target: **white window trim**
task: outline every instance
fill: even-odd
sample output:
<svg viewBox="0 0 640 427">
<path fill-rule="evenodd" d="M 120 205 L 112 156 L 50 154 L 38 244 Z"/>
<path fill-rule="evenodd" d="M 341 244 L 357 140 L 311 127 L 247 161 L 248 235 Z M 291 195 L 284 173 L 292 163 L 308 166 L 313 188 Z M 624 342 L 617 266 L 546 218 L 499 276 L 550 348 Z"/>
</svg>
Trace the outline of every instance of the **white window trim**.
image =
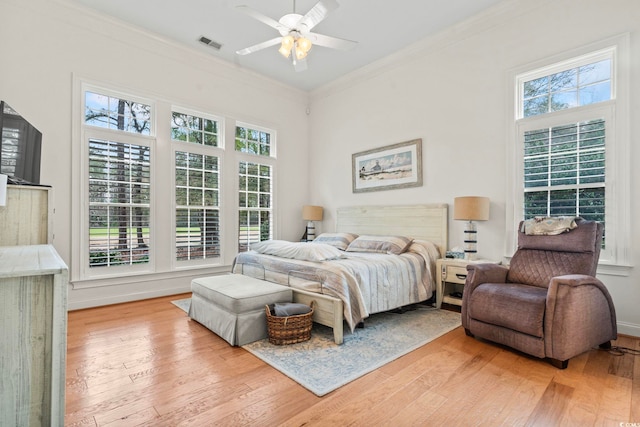
<svg viewBox="0 0 640 427">
<path fill-rule="evenodd" d="M 235 181 L 235 212 L 234 216 L 235 220 L 235 248 L 237 252 L 239 236 L 238 222 L 240 207 L 239 208 L 238 167 L 241 161 L 269 165 L 272 169 L 272 174 L 271 178 L 272 182 L 272 209 L 271 207 L 272 218 L 271 231 L 273 240 L 279 237 L 278 231 L 277 198 L 277 188 L 276 188 L 278 168 L 277 155 L 277 132 L 275 129 L 248 122 L 238 120 L 230 131 L 233 136 L 233 145 L 228 152 L 233 151 L 235 159 L 233 172 Z M 236 127 L 243 127 L 258 131 L 265 132 L 270 134 L 270 156 L 267 156 L 235 150 L 235 137 Z"/>
<path fill-rule="evenodd" d="M 150 135 L 140 135 L 87 125 L 83 121 L 80 126 L 79 151 L 81 159 L 73 166 L 79 168 L 78 176 L 83 178 L 75 180 L 79 188 L 76 194 L 80 200 L 76 205 L 74 201 L 74 211 L 79 217 L 75 223 L 79 225 L 79 229 L 74 229 L 78 235 L 76 239 L 78 251 L 76 255 L 78 281 L 122 277 L 128 275 L 141 275 L 155 272 L 155 265 L 156 251 L 153 243 L 149 247 L 149 262 L 144 264 L 131 265 L 116 267 L 90 269 L 89 264 L 89 228 L 87 212 L 89 208 L 88 158 L 89 154 L 87 141 L 91 138 L 110 140 L 138 145 L 144 145 L 150 147 L 151 174 L 150 179 L 150 231 L 149 238 L 151 242 L 156 242 L 156 226 L 153 201 L 155 196 L 155 157 L 156 106 L 154 100 L 133 96 L 127 93 L 115 91 L 81 81 L 80 88 L 80 118 L 85 110 L 85 92 L 92 92 L 143 103 L 151 106 L 151 112 Z"/>
<path fill-rule="evenodd" d="M 273 165 L 275 166 L 275 160 L 277 157 L 276 153 L 277 147 L 277 138 L 276 131 L 273 129 L 259 125 L 254 124 L 247 122 L 237 121 L 233 129 L 233 133 L 234 137 L 233 142 L 233 146 L 230 148 L 234 151 L 239 155 L 244 156 L 248 156 L 253 159 L 265 159 L 264 161 L 270 160 L 274 161 Z M 270 156 L 265 156 L 258 154 L 244 152 L 235 150 L 235 131 L 236 127 L 242 127 L 270 134 Z"/>
<path fill-rule="evenodd" d="M 171 271 L 179 271 L 199 269 L 211 267 L 221 267 L 225 265 L 227 244 L 225 237 L 228 233 L 228 228 L 234 224 L 228 217 L 224 202 L 227 192 L 225 174 L 229 166 L 224 163 L 228 161 L 225 157 L 227 136 L 226 132 L 227 122 L 224 117 L 218 115 L 206 113 L 195 109 L 172 103 L 170 107 L 170 117 L 175 112 L 216 121 L 218 125 L 218 146 L 214 147 L 205 145 L 173 140 L 169 128 L 169 140 L 171 148 L 171 156 L 172 178 L 171 182 L 172 238 L 175 239 L 176 234 L 176 193 L 175 184 L 176 180 L 175 155 L 176 151 L 189 152 L 204 155 L 211 155 L 219 158 L 219 200 L 220 232 L 219 236 L 220 246 L 220 257 L 197 260 L 177 261 L 176 256 L 176 249 L 175 240 L 172 242 L 171 257 Z"/>
<path fill-rule="evenodd" d="M 208 149 L 214 149 L 225 150 L 225 119 L 220 116 L 206 113 L 190 108 L 177 105 L 171 105 L 171 115 L 174 112 L 188 115 L 202 118 L 218 122 L 218 146 L 214 147 L 206 145 L 173 140 L 171 135 L 169 135 L 170 141 L 173 144 L 184 144 L 187 146 L 199 146 Z"/>
<path fill-rule="evenodd" d="M 71 173 L 71 240 L 70 281 L 74 289 L 83 289 L 125 285 L 194 276 L 193 270 L 211 275 L 227 272 L 234 259 L 238 243 L 238 161 L 248 161 L 271 165 L 274 169 L 272 196 L 272 232 L 275 239 L 278 234 L 277 169 L 276 149 L 277 145 L 277 132 L 274 127 L 254 124 L 231 117 L 214 114 L 202 114 L 200 110 L 176 105 L 156 94 L 149 95 L 137 90 L 123 87 L 74 74 L 72 87 L 71 124 L 72 128 Z M 88 160 L 87 131 L 93 136 L 129 142 L 131 137 L 114 130 L 84 125 L 84 91 L 91 91 L 151 105 L 153 114 L 149 135 L 134 135 L 138 145 L 143 138 L 151 147 L 151 230 L 150 263 L 135 265 L 141 271 L 134 271 L 128 266 L 125 273 L 99 274 L 85 275 L 88 265 Z M 175 150 L 211 154 L 213 149 L 220 160 L 220 178 L 221 251 L 219 259 L 213 257 L 212 262 L 200 265 L 176 266 L 175 245 L 171 244 L 173 249 L 160 246 L 159 239 L 169 241 L 175 234 L 175 226 L 168 223 L 175 222 L 175 172 L 167 172 L 175 170 Z M 172 141 L 169 127 L 158 125 L 170 119 L 172 110 L 217 120 L 219 127 L 219 148 Z M 271 133 L 271 156 L 263 156 L 235 151 L 235 124 Z M 171 187 L 170 191 L 163 192 L 165 187 Z M 165 204 L 167 196 L 173 199 Z M 157 198 L 162 197 L 162 206 Z"/>
<path fill-rule="evenodd" d="M 629 229 L 631 225 L 630 188 L 631 172 L 629 130 L 629 97 L 630 35 L 626 33 L 511 70 L 508 74 L 508 127 L 506 155 L 507 163 L 506 203 L 505 216 L 506 234 L 504 251 L 507 259 L 514 253 L 517 245 L 517 236 L 516 229 L 522 215 L 522 174 L 522 142 L 519 132 L 542 119 L 538 115 L 521 119 L 521 83 L 532 78 L 550 74 L 566 67 L 567 63 L 576 64 L 576 60 L 587 63 L 601 59 L 613 52 L 613 81 L 611 91 L 613 101 L 544 114 L 545 126 L 550 122 L 571 122 L 572 117 L 577 117 L 585 110 L 596 111 L 601 108 L 604 114 L 608 114 L 606 160 L 606 189 L 607 235 L 613 243 L 600 260 L 598 272 L 603 274 L 620 275 L 628 275 L 631 265 L 631 246 Z"/>
<path fill-rule="evenodd" d="M 176 258 L 176 250 L 175 239 L 172 243 L 171 258 L 172 256 L 172 269 L 177 271 L 182 270 L 197 269 L 205 267 L 214 267 L 223 265 L 225 258 L 225 250 L 224 239 L 225 231 L 231 222 L 224 218 L 225 213 L 223 201 L 226 193 L 224 185 L 225 153 L 223 149 L 217 147 L 213 147 L 179 141 L 171 140 L 172 166 L 172 184 L 171 188 L 172 220 L 172 235 L 174 239 L 176 235 L 176 191 L 175 184 L 176 180 L 175 157 L 176 152 L 186 152 L 217 157 L 219 162 L 218 186 L 219 196 L 219 204 L 218 208 L 220 219 L 220 232 L 219 236 L 220 246 L 220 256 L 213 258 L 178 261 Z"/>
</svg>

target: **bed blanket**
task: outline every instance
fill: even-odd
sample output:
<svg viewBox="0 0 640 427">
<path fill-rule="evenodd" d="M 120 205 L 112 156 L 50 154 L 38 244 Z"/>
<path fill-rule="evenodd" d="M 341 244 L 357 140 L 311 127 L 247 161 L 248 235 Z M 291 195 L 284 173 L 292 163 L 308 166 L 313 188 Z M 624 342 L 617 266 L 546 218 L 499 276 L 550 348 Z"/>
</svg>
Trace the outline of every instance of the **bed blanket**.
<svg viewBox="0 0 640 427">
<path fill-rule="evenodd" d="M 291 276 L 319 282 L 321 286 L 321 293 L 341 299 L 344 303 L 344 317 L 352 332 L 356 325 L 371 314 L 389 310 L 428 299 L 433 295 L 435 280 L 435 262 L 439 255 L 438 249 L 433 243 L 417 240 L 412 243 L 406 252 L 399 255 L 353 252 L 345 252 L 343 258 L 319 262 L 283 258 L 251 251 L 238 254 L 234 262 L 233 273 L 242 273 L 242 264 L 261 265 L 266 279 L 287 285 Z M 273 272 L 282 274 L 268 274 Z"/>
</svg>

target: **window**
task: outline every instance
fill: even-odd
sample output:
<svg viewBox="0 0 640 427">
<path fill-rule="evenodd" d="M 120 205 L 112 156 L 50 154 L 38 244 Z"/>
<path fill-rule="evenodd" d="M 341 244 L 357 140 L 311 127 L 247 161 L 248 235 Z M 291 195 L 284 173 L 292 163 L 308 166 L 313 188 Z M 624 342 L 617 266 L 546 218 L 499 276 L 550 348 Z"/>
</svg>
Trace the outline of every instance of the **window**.
<svg viewBox="0 0 640 427">
<path fill-rule="evenodd" d="M 149 147 L 92 138 L 89 142 L 89 197 L 90 223 L 89 228 L 90 246 L 89 264 L 91 268 L 143 263 L 147 263 L 149 259 L 150 185 Z"/>
<path fill-rule="evenodd" d="M 193 274 L 221 273 L 228 270 L 239 248 L 246 250 L 251 243 L 270 238 L 274 235 L 274 178 L 277 162 L 275 156 L 275 131 L 175 105 L 160 99 L 154 100 L 75 78 L 74 126 L 73 167 L 71 280 L 77 288 L 131 284 L 137 290 L 155 288 L 158 279 L 163 286 Z M 229 130 L 238 137 L 230 143 L 224 143 Z"/>
<path fill-rule="evenodd" d="M 220 256 L 219 176 L 219 157 L 177 151 L 175 155 L 176 184 L 176 259 L 180 261 L 211 258 Z"/>
<path fill-rule="evenodd" d="M 526 81 L 522 84 L 523 100 L 523 107 L 522 116 L 527 117 L 570 108 L 587 105 L 611 99 L 611 78 L 612 60 L 609 58 L 577 67 L 562 70 L 552 74 Z"/>
<path fill-rule="evenodd" d="M 245 126 L 236 126 L 235 150 L 241 153 L 248 153 L 261 160 L 241 160 L 238 167 L 239 187 L 239 211 L 238 252 L 247 251 L 252 243 L 270 239 L 273 235 L 272 225 L 273 209 L 273 162 L 269 160 L 272 152 L 271 139 L 271 132 L 264 130 L 259 130 Z"/>
<path fill-rule="evenodd" d="M 269 132 L 248 128 L 249 127 L 238 126 L 236 129 L 235 147 L 236 151 L 255 154 L 263 156 L 271 156 L 271 136 Z"/>
<path fill-rule="evenodd" d="M 507 226 L 515 230 L 519 220 L 542 216 L 579 216 L 604 223 L 605 233 L 600 261 L 606 264 L 623 264 L 627 263 L 628 241 L 623 232 L 628 209 L 623 186 L 613 186 L 613 182 L 628 179 L 624 153 L 628 149 L 624 129 L 628 122 L 626 110 L 619 97 L 627 79 L 619 64 L 620 50 L 628 43 L 621 39 L 620 43 L 535 68 L 514 73 L 516 107 L 514 124 L 513 165 L 514 178 L 512 186 L 513 214 L 507 218 Z M 511 254 L 515 248 L 515 234 L 513 234 L 506 251 Z"/>
<path fill-rule="evenodd" d="M 151 111 L 151 106 L 132 101 L 90 92 L 85 92 L 85 124 L 92 126 L 106 128 L 120 131 L 145 135 L 150 135 Z"/>
<path fill-rule="evenodd" d="M 172 115 L 171 132 L 172 130 L 172 140 L 177 141 L 189 142 L 206 146 L 217 147 L 219 142 L 218 125 L 218 121 L 213 119 L 209 119 L 195 116 L 174 111 Z"/>
<path fill-rule="evenodd" d="M 199 113 L 190 114 L 172 111 L 171 136 L 175 149 L 175 258 L 180 264 L 191 263 L 206 263 L 206 260 L 218 259 L 221 255 L 220 236 L 221 227 L 220 210 L 220 150 L 216 148 L 219 144 L 219 120 Z"/>
<path fill-rule="evenodd" d="M 606 227 L 605 202 L 606 152 L 607 126 L 610 121 L 603 116 L 596 104 L 612 100 L 612 57 L 583 63 L 584 59 L 575 60 L 555 66 L 549 74 L 538 77 L 539 70 L 519 77 L 519 92 L 522 98 L 518 136 L 521 140 L 523 168 L 523 195 L 522 218 L 527 219 L 539 216 L 577 216 L 602 222 Z M 552 123 L 545 115 L 566 110 L 569 114 L 556 114 L 557 119 Z M 570 110 L 583 107 L 576 115 Z"/>
<path fill-rule="evenodd" d="M 88 267 L 92 270 L 102 270 L 137 264 L 149 264 L 150 258 L 151 149 L 148 140 L 134 135 L 149 135 L 151 131 L 151 105 L 88 91 L 85 94 L 85 122 L 87 126 L 88 168 L 89 175 L 88 184 Z M 92 128 L 109 129 L 106 133 Z"/>
<path fill-rule="evenodd" d="M 599 221 L 605 223 L 605 120 L 600 118 L 584 122 L 567 124 L 550 128 L 538 129 L 524 132 L 524 219 L 540 216 L 580 216 L 586 219 Z"/>
</svg>

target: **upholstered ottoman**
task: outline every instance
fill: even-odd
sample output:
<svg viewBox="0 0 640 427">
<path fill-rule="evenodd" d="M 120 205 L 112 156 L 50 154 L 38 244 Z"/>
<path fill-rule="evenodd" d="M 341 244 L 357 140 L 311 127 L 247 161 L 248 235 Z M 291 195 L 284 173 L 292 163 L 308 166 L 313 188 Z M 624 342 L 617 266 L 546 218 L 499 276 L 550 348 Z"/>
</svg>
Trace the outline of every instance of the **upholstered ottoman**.
<svg viewBox="0 0 640 427">
<path fill-rule="evenodd" d="M 265 306 L 277 302 L 292 302 L 292 292 L 290 288 L 270 282 L 238 274 L 227 274 L 195 279 L 191 282 L 192 294 L 191 304 L 188 315 L 224 339 L 230 344 L 239 346 L 268 337 Z"/>
</svg>

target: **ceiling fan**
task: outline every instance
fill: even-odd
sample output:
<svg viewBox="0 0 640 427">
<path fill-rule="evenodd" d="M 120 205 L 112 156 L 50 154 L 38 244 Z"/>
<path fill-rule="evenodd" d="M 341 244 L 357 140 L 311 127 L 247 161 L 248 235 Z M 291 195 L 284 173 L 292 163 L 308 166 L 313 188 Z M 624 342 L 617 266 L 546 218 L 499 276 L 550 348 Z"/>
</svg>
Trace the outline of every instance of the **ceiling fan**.
<svg viewBox="0 0 640 427">
<path fill-rule="evenodd" d="M 245 5 L 237 6 L 237 9 L 280 32 L 280 36 L 237 51 L 237 55 L 246 55 L 275 45 L 280 44 L 279 52 L 286 58 L 291 57 L 296 71 L 302 71 L 307 68 L 306 57 L 310 49 L 314 45 L 343 50 L 347 50 L 355 46 L 357 42 L 311 32 L 314 27 L 327 17 L 330 11 L 337 9 L 339 5 L 336 0 L 319 0 L 310 11 L 303 15 L 295 13 L 295 0 L 294 0 L 293 13 L 284 15 L 277 21 Z"/>
</svg>

